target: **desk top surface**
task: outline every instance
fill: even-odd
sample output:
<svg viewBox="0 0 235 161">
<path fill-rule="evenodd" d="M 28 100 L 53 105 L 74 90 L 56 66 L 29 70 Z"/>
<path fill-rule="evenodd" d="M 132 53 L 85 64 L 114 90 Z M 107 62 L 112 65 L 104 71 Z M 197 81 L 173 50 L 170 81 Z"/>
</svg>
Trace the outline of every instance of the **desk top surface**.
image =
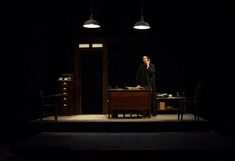
<svg viewBox="0 0 235 161">
<path fill-rule="evenodd" d="M 120 92 L 118 91 L 123 92 L 121 91 L 126 92 L 139 92 L 150 91 L 152 90 L 146 89 L 132 89 L 134 90 L 127 89 L 120 88 L 116 89 L 108 89 L 108 91 L 116 91 Z"/>
<path fill-rule="evenodd" d="M 158 97 L 155 99 L 160 100 L 173 100 L 186 99 L 186 97 L 180 96 L 178 97 Z"/>
</svg>

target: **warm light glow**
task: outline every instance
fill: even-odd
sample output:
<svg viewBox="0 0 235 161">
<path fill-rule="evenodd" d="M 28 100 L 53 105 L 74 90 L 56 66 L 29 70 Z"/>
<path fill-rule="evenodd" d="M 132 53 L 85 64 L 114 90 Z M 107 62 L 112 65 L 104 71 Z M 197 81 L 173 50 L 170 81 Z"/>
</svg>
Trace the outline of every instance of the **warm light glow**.
<svg viewBox="0 0 235 161">
<path fill-rule="evenodd" d="M 90 45 L 88 44 L 79 44 L 79 48 L 89 48 Z"/>
<path fill-rule="evenodd" d="M 92 44 L 92 48 L 102 48 L 103 46 L 103 44 Z"/>
<path fill-rule="evenodd" d="M 99 28 L 100 26 L 100 25 L 92 23 L 87 23 L 89 24 L 84 24 L 83 27 L 86 28 Z"/>
<path fill-rule="evenodd" d="M 137 26 L 134 26 L 135 29 L 145 30 L 146 29 L 150 29 L 150 26 L 146 26 L 141 25 Z"/>
</svg>

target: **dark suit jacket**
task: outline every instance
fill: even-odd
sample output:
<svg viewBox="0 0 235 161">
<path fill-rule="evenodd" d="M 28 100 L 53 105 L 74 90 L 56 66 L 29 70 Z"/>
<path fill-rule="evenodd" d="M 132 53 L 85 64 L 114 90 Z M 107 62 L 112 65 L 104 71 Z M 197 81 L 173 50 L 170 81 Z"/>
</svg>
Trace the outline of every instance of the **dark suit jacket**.
<svg viewBox="0 0 235 161">
<path fill-rule="evenodd" d="M 139 85 L 146 88 L 146 89 L 150 89 L 154 91 L 156 91 L 156 79 L 155 68 L 154 64 L 150 64 L 149 68 L 147 70 L 147 66 L 144 64 L 140 64 L 138 68 L 136 77 L 136 81 L 137 85 Z"/>
</svg>

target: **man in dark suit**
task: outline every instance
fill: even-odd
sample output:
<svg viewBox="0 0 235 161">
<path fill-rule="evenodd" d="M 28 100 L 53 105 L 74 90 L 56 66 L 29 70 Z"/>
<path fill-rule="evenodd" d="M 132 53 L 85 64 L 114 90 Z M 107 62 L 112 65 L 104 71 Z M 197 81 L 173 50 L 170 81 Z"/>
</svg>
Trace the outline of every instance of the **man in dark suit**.
<svg viewBox="0 0 235 161">
<path fill-rule="evenodd" d="M 156 111 L 156 82 L 155 65 L 151 63 L 150 62 L 150 57 L 145 55 L 144 57 L 143 55 L 143 64 L 139 65 L 137 72 L 136 79 L 137 88 L 140 87 L 144 87 L 146 89 L 150 89 L 152 93 L 152 112 L 151 112 L 153 116 L 156 116 L 157 112 Z"/>
</svg>

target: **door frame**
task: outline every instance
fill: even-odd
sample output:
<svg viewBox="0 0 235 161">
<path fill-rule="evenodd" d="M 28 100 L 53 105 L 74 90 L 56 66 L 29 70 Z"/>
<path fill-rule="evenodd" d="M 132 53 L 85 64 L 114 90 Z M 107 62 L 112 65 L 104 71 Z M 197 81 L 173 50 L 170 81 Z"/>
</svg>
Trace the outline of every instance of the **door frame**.
<svg viewBox="0 0 235 161">
<path fill-rule="evenodd" d="M 90 39 L 81 39 L 76 41 L 75 40 L 73 44 L 74 54 L 74 83 L 75 89 L 74 96 L 75 94 L 74 105 L 75 103 L 74 110 L 75 114 L 82 114 L 82 104 L 81 77 L 81 63 L 80 54 L 85 51 L 97 51 L 101 52 L 102 56 L 102 84 L 103 88 L 102 92 L 103 96 L 103 105 L 102 110 L 104 115 L 108 113 L 108 106 L 107 102 L 108 94 L 108 68 L 107 49 L 107 41 L 103 38 L 92 38 Z"/>
</svg>

